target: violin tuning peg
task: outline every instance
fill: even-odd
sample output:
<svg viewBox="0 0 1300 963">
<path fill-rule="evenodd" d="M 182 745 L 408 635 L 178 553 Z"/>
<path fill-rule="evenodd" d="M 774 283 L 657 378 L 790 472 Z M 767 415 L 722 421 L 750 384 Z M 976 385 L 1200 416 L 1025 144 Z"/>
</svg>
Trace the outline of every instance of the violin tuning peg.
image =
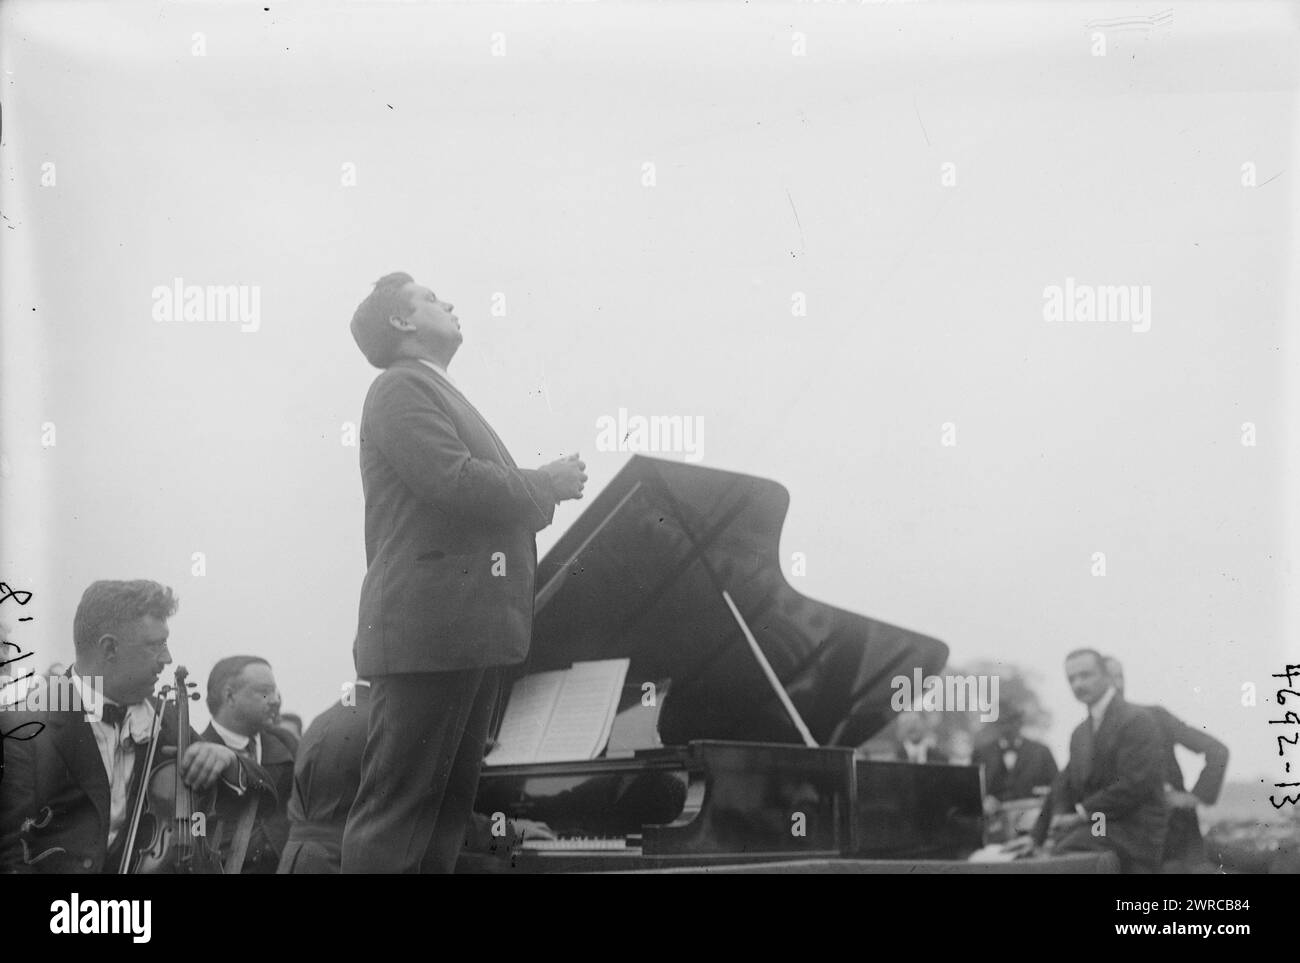
<svg viewBox="0 0 1300 963">
<path fill-rule="evenodd" d="M 198 701 L 201 697 L 198 692 L 188 693 L 189 700 L 193 701 Z"/>
</svg>

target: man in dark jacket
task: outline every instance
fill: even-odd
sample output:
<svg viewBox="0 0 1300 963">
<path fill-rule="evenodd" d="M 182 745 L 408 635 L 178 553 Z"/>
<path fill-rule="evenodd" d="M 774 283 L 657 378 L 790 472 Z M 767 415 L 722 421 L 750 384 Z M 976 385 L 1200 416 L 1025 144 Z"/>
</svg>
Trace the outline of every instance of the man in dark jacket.
<svg viewBox="0 0 1300 963">
<path fill-rule="evenodd" d="M 404 273 L 383 277 L 353 315 L 352 334 L 369 362 L 382 370 L 367 393 L 361 420 L 360 457 L 365 503 L 366 574 L 362 587 L 354 658 L 357 674 L 371 680 L 371 709 L 360 785 L 344 831 L 343 872 L 452 872 L 470 819 L 489 722 L 497 697 L 499 668 L 523 661 L 531 638 L 537 531 L 550 524 L 557 502 L 581 496 L 586 467 L 574 455 L 533 470 L 519 469 L 496 433 L 450 378 L 447 369 L 463 338 L 452 306 Z"/>
<path fill-rule="evenodd" d="M 291 733 L 275 725 L 280 704 L 280 694 L 269 663 L 263 658 L 252 656 L 235 656 L 221 659 L 210 672 L 207 688 L 207 704 L 213 719 L 202 736 L 206 741 L 226 745 L 240 753 L 264 775 L 274 792 L 262 793 L 258 801 L 242 865 L 242 872 L 248 874 L 275 874 L 288 833 L 287 806 L 292 787 L 295 756 L 298 746 Z M 230 826 L 237 825 L 239 806 L 219 806 L 219 813 Z M 234 843 L 233 834 L 227 834 L 225 845 Z"/>
<path fill-rule="evenodd" d="M 1051 833 L 1055 853 L 1110 850 L 1118 855 L 1123 872 L 1150 873 L 1158 871 L 1166 830 L 1167 811 L 1164 799 L 1162 760 L 1163 741 L 1154 718 L 1144 709 L 1126 704 L 1106 673 L 1103 657 L 1093 649 L 1071 651 L 1066 660 L 1067 679 L 1076 698 L 1088 708 L 1088 716 L 1072 733 L 1068 765 L 1058 776 L 1033 833 L 1033 845 L 1042 848 Z"/>
<path fill-rule="evenodd" d="M 993 724 L 994 737 L 977 748 L 972 761 L 984 767 L 985 793 L 1000 802 L 1025 799 L 1046 795 L 1058 773 L 1058 768 L 1050 749 L 1045 745 L 1022 735 L 1023 713 L 1019 708 L 1011 707 L 1003 711 L 997 722 Z"/>
<path fill-rule="evenodd" d="M 1206 732 L 1193 728 L 1161 706 L 1146 706 L 1158 724 L 1163 741 L 1162 769 L 1169 812 L 1169 821 L 1163 857 L 1167 871 L 1184 872 L 1204 860 L 1204 843 L 1197 814 L 1198 805 L 1212 805 L 1217 801 L 1225 777 L 1229 754 L 1227 746 Z M 1204 757 L 1204 764 L 1194 787 L 1188 792 L 1174 749 L 1179 745 Z M 1122 696 L 1125 690 L 1123 666 L 1116 657 L 1107 657 L 1106 664 L 1109 675 Z"/>
<path fill-rule="evenodd" d="M 314 719 L 303 736 L 295 763 L 294 782 L 288 813 L 290 822 L 289 836 L 279 866 L 279 873 L 319 874 L 340 872 L 345 821 L 359 788 L 370 706 L 370 684 L 362 679 L 351 684 L 341 699 Z"/>
</svg>

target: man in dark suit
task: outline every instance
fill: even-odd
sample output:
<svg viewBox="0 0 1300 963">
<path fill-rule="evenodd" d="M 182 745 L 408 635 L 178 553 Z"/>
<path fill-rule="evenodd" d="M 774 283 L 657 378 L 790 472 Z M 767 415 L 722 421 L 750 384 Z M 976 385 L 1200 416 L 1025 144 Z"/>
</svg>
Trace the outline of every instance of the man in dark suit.
<svg viewBox="0 0 1300 963">
<path fill-rule="evenodd" d="M 315 719 L 304 734 L 295 763 L 294 783 L 288 811 L 290 828 L 278 871 L 282 873 L 318 874 L 340 872 L 345 821 L 360 785 L 363 751 L 365 746 L 370 706 L 370 682 L 358 679 L 339 700 Z"/>
<path fill-rule="evenodd" d="M 291 733 L 275 725 L 280 704 L 280 694 L 269 663 L 258 656 L 235 656 L 221 659 L 208 675 L 206 702 L 213 719 L 203 734 L 205 741 L 226 745 L 245 756 L 249 763 L 258 767 L 274 791 L 260 794 L 242 865 L 242 874 L 275 874 L 289 830 L 287 808 L 293 782 L 294 761 L 298 746 Z M 232 825 L 236 825 L 241 804 L 218 811 Z M 233 836 L 227 834 L 227 841 L 233 843 Z"/>
<path fill-rule="evenodd" d="M 1204 860 L 1204 843 L 1197 814 L 1197 805 L 1212 805 L 1217 801 L 1225 777 L 1229 754 L 1227 746 L 1204 731 L 1193 728 L 1161 706 L 1146 706 L 1158 724 L 1163 741 L 1162 769 L 1165 786 L 1165 798 L 1170 810 L 1168 828 L 1163 856 L 1166 872 L 1184 872 Z M 1195 786 L 1189 793 L 1173 747 L 1179 745 L 1204 757 L 1204 764 Z M 1107 657 L 1106 666 L 1111 679 L 1122 696 L 1125 689 L 1123 666 L 1116 657 Z"/>
<path fill-rule="evenodd" d="M 1021 730 L 1023 723 L 1023 712 L 1016 706 L 1004 710 L 997 721 L 992 724 L 994 738 L 977 747 L 972 761 L 984 767 L 985 793 L 999 802 L 1045 796 L 1058 773 L 1058 767 L 1049 748 L 1041 743 L 1023 736 Z"/>
<path fill-rule="evenodd" d="M 63 685 L 51 691 L 77 692 L 67 705 L 4 712 L 0 727 L 7 735 L 0 791 L 0 871 L 24 873 L 110 873 L 118 870 L 126 835 L 131 800 L 143 779 L 143 764 L 159 704 L 150 696 L 164 668 L 171 663 L 167 622 L 178 606 L 170 589 L 150 580 L 93 582 L 83 594 L 74 618 L 75 660 Z M 203 742 L 194 732 L 180 766 L 182 779 L 198 791 L 219 783 L 222 798 L 261 788 L 257 775 L 229 747 Z M 176 746 L 175 716 L 165 712 L 159 737 L 160 758 Z"/>
<path fill-rule="evenodd" d="M 537 531 L 550 524 L 557 501 L 581 497 L 585 466 L 575 455 L 533 470 L 520 470 L 495 432 L 449 377 L 447 369 L 463 338 L 452 306 L 404 273 L 383 277 L 353 315 L 351 332 L 368 361 L 383 370 L 367 393 L 361 421 L 360 455 L 365 504 L 366 575 L 363 582 L 354 657 L 358 675 L 371 679 L 371 710 L 359 790 L 344 832 L 343 872 L 451 872 L 471 814 L 488 726 L 498 691 L 498 669 L 524 660 L 531 637 Z"/>
<path fill-rule="evenodd" d="M 1106 673 L 1103 657 L 1093 649 L 1071 651 L 1065 662 L 1068 681 L 1076 698 L 1088 707 L 1088 716 L 1072 733 L 1069 763 L 1058 776 L 1032 835 L 1033 847 L 1044 847 L 1050 831 L 1053 837 L 1052 849 L 1058 853 L 1109 850 L 1118 854 L 1122 872 L 1149 873 L 1157 871 L 1165 837 L 1166 815 L 1163 788 L 1161 732 L 1148 711 L 1125 703 Z"/>
</svg>

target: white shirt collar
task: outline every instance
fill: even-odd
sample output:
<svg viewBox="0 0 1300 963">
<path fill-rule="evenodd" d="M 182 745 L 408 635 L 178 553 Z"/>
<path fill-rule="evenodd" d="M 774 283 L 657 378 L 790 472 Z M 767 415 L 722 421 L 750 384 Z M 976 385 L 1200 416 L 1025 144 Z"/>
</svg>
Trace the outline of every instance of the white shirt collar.
<svg viewBox="0 0 1300 963">
<path fill-rule="evenodd" d="M 1117 693 L 1116 687 L 1111 686 L 1101 698 L 1089 708 L 1089 712 L 1091 719 L 1093 731 L 1096 731 L 1100 726 L 1108 707 Z"/>
<path fill-rule="evenodd" d="M 920 762 L 928 762 L 928 757 L 937 744 L 933 736 L 928 735 L 921 740 L 914 743 L 904 742 L 905 751 L 911 761 Z"/>
<path fill-rule="evenodd" d="M 420 358 L 420 362 L 436 372 L 455 387 L 455 383 L 444 367 L 428 359 Z"/>
<path fill-rule="evenodd" d="M 256 741 L 256 734 L 251 737 L 234 732 L 214 719 L 210 721 L 213 728 L 226 744 L 229 747 L 236 750 L 255 751 Z"/>
<path fill-rule="evenodd" d="M 120 732 L 123 742 L 129 737 L 132 742 L 141 743 L 147 742 L 152 733 L 156 713 L 152 700 L 146 699 L 124 708 L 125 716 Z M 120 705 L 116 701 L 104 695 L 99 687 L 79 675 L 74 667 L 71 671 L 72 684 L 80 694 L 85 718 L 87 722 L 103 725 L 102 718 L 102 706 L 107 705 Z"/>
</svg>

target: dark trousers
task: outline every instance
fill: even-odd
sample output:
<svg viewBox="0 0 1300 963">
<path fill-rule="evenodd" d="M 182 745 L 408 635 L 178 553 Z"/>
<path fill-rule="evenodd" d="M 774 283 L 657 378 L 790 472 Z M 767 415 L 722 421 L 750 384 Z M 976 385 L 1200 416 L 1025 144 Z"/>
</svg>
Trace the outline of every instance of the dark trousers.
<svg viewBox="0 0 1300 963">
<path fill-rule="evenodd" d="M 1121 874 L 1153 874 L 1159 872 L 1159 857 L 1138 857 L 1125 848 L 1115 845 L 1113 841 L 1105 837 L 1093 837 L 1089 823 L 1068 832 L 1058 843 L 1055 850 L 1057 853 L 1114 852 L 1119 859 Z"/>
<path fill-rule="evenodd" d="M 474 669 L 450 672 L 378 675 L 372 678 L 369 723 L 358 792 L 347 819 L 343 837 L 342 869 L 343 873 L 452 873 L 471 817 L 488 729 L 497 697 L 498 670 Z"/>
</svg>

